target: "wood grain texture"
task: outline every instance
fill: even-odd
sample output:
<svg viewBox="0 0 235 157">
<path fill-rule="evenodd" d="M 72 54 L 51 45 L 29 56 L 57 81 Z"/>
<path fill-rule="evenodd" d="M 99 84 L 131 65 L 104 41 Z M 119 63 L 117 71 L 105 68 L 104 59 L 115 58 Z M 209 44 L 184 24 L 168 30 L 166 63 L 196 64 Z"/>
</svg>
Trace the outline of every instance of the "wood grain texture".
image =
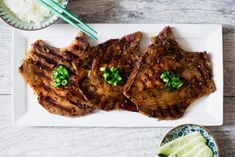
<svg viewBox="0 0 235 157">
<path fill-rule="evenodd" d="M 71 157 L 143 157 L 151 157 L 156 156 L 156 149 L 162 137 L 169 128 L 92 128 L 34 127 L 15 127 L 11 126 L 11 111 L 12 107 L 11 94 L 12 90 L 11 81 L 11 72 L 12 62 L 11 55 L 12 45 L 11 28 L 1 21 L 0 24 L 0 156 L 13 155 L 17 156 L 19 155 L 24 156 L 28 155 L 58 157 L 62 156 Z M 101 0 L 97 1 L 91 0 L 70 0 L 68 8 L 69 10 L 86 21 L 92 23 L 218 23 L 223 24 L 224 67 L 224 125 L 219 127 L 208 127 L 217 139 L 221 148 L 222 157 L 235 157 L 235 0 L 174 0 Z M 57 23 L 63 23 L 60 19 Z"/>
<path fill-rule="evenodd" d="M 12 60 L 11 56 L 12 46 L 12 28 L 8 27 L 4 24 L 1 22 L 0 29 L 0 94 L 11 94 L 11 71 L 12 65 L 11 60 Z"/>
</svg>

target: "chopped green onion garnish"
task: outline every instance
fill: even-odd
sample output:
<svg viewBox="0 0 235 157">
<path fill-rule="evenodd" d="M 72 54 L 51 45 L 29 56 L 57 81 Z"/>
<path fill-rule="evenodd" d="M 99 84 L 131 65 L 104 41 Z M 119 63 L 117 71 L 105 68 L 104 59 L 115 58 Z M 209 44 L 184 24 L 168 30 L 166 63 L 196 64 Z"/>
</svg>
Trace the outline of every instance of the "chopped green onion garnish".
<svg viewBox="0 0 235 157">
<path fill-rule="evenodd" d="M 68 84 L 69 74 L 67 69 L 65 69 L 67 68 L 61 65 L 59 65 L 53 72 L 52 74 L 53 84 L 54 87 L 65 86 L 69 85 Z"/>
<path fill-rule="evenodd" d="M 61 79 L 60 78 L 56 78 L 54 81 L 58 83 L 62 82 L 61 81 Z"/>
<path fill-rule="evenodd" d="M 167 87 L 168 91 L 172 91 L 178 89 L 183 86 L 184 83 L 183 82 L 179 77 L 180 76 L 178 76 L 173 73 L 169 71 L 164 71 L 160 76 L 160 77 L 163 81 L 165 83 L 165 87 Z"/>
<path fill-rule="evenodd" d="M 59 83 L 58 83 L 54 82 L 53 85 L 55 87 L 57 87 L 61 84 Z"/>
<path fill-rule="evenodd" d="M 116 81 L 112 84 L 115 86 L 119 85 L 118 84 L 118 82 Z"/>
<path fill-rule="evenodd" d="M 68 83 L 69 82 L 65 79 L 60 83 L 64 86 L 66 86 Z"/>
<path fill-rule="evenodd" d="M 108 73 L 104 73 L 103 76 L 105 78 L 106 78 L 110 75 Z"/>
<path fill-rule="evenodd" d="M 110 70 L 111 72 L 115 72 L 117 70 L 113 67 L 111 67 Z"/>
<path fill-rule="evenodd" d="M 105 81 L 106 82 L 111 85 L 116 86 L 121 82 L 122 78 L 120 75 L 119 71 L 114 67 L 109 68 L 105 67 L 101 67 L 100 70 L 103 74 L 103 77 Z"/>
<path fill-rule="evenodd" d="M 100 70 L 102 72 L 106 70 L 106 67 L 101 67 Z"/>
<path fill-rule="evenodd" d="M 108 84 L 112 84 L 114 82 L 112 80 L 108 80 L 107 82 Z"/>
</svg>

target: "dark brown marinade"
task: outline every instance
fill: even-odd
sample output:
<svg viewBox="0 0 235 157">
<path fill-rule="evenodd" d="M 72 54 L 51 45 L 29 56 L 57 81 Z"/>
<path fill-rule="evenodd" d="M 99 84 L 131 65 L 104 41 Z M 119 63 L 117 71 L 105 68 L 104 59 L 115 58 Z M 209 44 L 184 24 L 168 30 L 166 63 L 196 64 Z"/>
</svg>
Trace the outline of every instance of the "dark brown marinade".
<svg viewBox="0 0 235 157">
<path fill-rule="evenodd" d="M 79 92 L 79 89 L 77 81 L 77 76 L 75 71 L 74 66 L 71 61 L 75 60 L 79 57 L 75 54 L 64 51 L 67 49 L 60 49 L 54 48 L 46 44 L 42 40 L 38 40 L 33 44 L 24 61 L 23 64 L 19 67 L 19 71 L 28 84 L 32 87 L 34 91 L 38 96 L 38 100 L 41 105 L 47 110 L 52 113 L 67 116 L 80 116 L 92 112 L 93 108 L 86 100 L 83 94 Z M 52 86 L 52 80 L 51 75 L 54 69 L 61 64 L 66 67 L 69 72 L 70 77 L 68 86 L 64 87 L 56 87 L 56 88 Z M 81 43 L 81 44 L 89 46 L 87 43 Z"/>
<path fill-rule="evenodd" d="M 74 110 L 70 109 L 69 109 L 65 107 L 64 107 L 60 104 L 51 98 L 47 96 L 39 96 L 39 102 L 43 103 L 43 101 L 49 102 L 48 103 L 53 105 L 54 106 L 55 106 L 61 109 L 62 110 L 64 110 L 68 112 L 72 112 Z"/>
<path fill-rule="evenodd" d="M 140 112 L 149 116 L 157 118 L 161 120 L 164 119 L 176 119 L 182 116 L 189 105 L 193 103 L 197 99 L 203 96 L 211 93 L 216 90 L 212 77 L 212 73 L 211 62 L 209 56 L 206 52 L 189 52 L 184 50 L 179 46 L 172 33 L 170 27 L 165 27 L 161 33 L 156 37 L 152 37 L 152 44 L 147 49 L 136 69 L 134 69 L 129 78 L 128 82 L 124 88 L 124 95 L 128 97 L 133 102 L 136 104 Z M 160 78 L 160 74 L 167 70 L 174 73 L 183 80 L 184 84 L 180 89 L 172 92 L 166 90 L 164 82 Z"/>
</svg>

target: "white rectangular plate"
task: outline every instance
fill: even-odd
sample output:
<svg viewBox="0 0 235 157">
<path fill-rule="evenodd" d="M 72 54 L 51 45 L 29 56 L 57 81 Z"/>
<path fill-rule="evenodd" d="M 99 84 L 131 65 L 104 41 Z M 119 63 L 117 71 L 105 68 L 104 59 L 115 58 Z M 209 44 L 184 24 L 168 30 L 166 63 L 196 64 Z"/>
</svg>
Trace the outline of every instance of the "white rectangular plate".
<svg viewBox="0 0 235 157">
<path fill-rule="evenodd" d="M 53 46 L 58 47 L 64 47 L 68 45 L 77 34 L 77 30 L 71 26 L 66 24 L 58 24 L 39 31 L 29 32 L 18 31 L 14 30 L 13 35 L 13 47 L 14 45 L 13 60 L 14 65 L 13 68 L 13 122 L 15 125 L 28 126 L 65 126 L 100 127 L 158 127 L 173 126 L 186 123 L 192 123 L 209 126 L 222 125 L 223 123 L 223 62 L 222 39 L 222 29 L 221 25 L 170 24 L 170 25 L 177 40 L 185 50 L 194 51 L 208 51 L 212 59 L 214 79 L 217 90 L 213 93 L 198 100 L 189 107 L 183 117 L 177 120 L 159 121 L 155 119 L 136 113 L 124 111 L 114 111 L 108 112 L 100 111 L 83 117 L 71 118 L 50 114 L 38 104 L 37 99 L 30 87 L 25 84 L 25 82 L 19 74 L 18 69 L 25 55 L 31 44 L 38 39 L 42 39 Z M 99 33 L 97 42 L 90 40 L 88 41 L 92 44 L 100 43 L 112 38 L 118 38 L 124 35 L 139 31 L 143 32 L 143 38 L 141 44 L 141 52 L 145 49 L 150 42 L 150 37 L 156 35 L 168 24 L 91 24 Z"/>
</svg>

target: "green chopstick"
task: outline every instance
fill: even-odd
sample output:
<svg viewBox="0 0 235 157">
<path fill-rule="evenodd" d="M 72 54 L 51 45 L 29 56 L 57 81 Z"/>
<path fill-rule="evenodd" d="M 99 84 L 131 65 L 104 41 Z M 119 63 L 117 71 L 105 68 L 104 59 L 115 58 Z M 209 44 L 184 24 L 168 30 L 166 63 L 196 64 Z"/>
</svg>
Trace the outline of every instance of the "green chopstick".
<svg viewBox="0 0 235 157">
<path fill-rule="evenodd" d="M 38 2 L 42 5 L 47 8 L 61 18 L 75 27 L 89 36 L 95 40 L 97 40 L 97 37 L 92 34 L 81 27 L 69 19 L 61 13 L 52 7 L 48 4 L 42 0 L 37 0 L 37 2 Z"/>
<path fill-rule="evenodd" d="M 61 10 L 66 14 L 77 22 L 84 26 L 84 27 L 88 27 L 91 31 L 97 34 L 97 32 L 92 28 L 88 25 L 83 22 L 75 16 L 68 11 L 62 7 L 57 3 L 53 0 L 43 0 L 45 1 L 49 4 L 51 4 L 51 6 L 55 7 L 55 9 Z"/>
</svg>

